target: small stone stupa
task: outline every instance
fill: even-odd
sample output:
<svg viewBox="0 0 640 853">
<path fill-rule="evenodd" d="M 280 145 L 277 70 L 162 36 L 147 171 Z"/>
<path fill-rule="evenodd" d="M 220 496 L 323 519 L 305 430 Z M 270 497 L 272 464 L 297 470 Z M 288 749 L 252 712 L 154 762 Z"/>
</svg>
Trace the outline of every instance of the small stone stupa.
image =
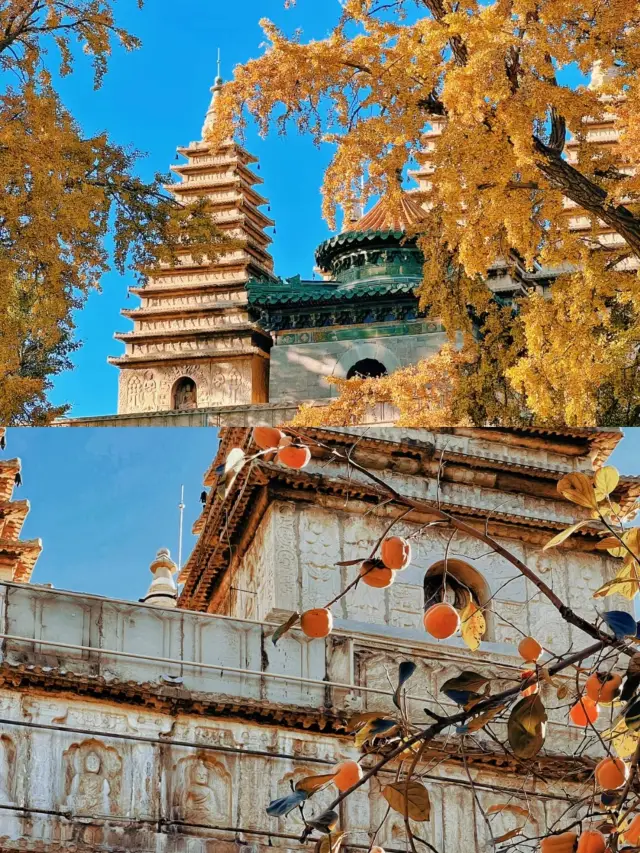
<svg viewBox="0 0 640 853">
<path fill-rule="evenodd" d="M 164 608 L 175 608 L 177 604 L 178 590 L 173 576 L 179 569 L 171 558 L 169 550 L 161 547 L 157 553 L 156 557 L 149 567 L 153 575 L 153 579 L 145 596 L 139 600 L 143 603 Z"/>
</svg>

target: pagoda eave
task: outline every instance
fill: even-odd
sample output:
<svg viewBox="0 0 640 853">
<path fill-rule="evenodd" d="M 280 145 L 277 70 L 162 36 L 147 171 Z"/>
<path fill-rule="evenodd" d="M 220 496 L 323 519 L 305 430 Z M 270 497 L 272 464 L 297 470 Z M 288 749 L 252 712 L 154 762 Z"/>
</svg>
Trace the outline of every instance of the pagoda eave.
<svg viewBox="0 0 640 853">
<path fill-rule="evenodd" d="M 247 301 L 239 301 L 222 301 L 190 307 L 168 308 L 150 308 L 122 309 L 120 312 L 121 316 L 131 319 L 146 318 L 167 318 L 205 315 L 219 313 L 224 313 L 230 309 L 242 308 L 247 306 Z M 185 293 L 182 288 L 179 293 Z"/>
<path fill-rule="evenodd" d="M 212 150 L 212 146 L 204 142 L 195 142 L 186 147 L 182 146 L 177 147 L 176 151 L 184 157 L 190 157 L 194 155 L 199 155 Z M 216 147 L 216 150 L 223 150 L 232 148 L 242 155 L 246 162 L 253 163 L 258 163 L 258 158 L 250 153 L 248 150 L 233 140 L 226 140 Z"/>
<path fill-rule="evenodd" d="M 145 356 L 132 356 L 110 357 L 107 360 L 109 364 L 123 368 L 131 367 L 133 369 L 150 367 L 156 365 L 160 366 L 169 362 L 189 363 L 210 362 L 221 362 L 254 356 L 259 356 L 268 360 L 268 353 L 256 346 L 251 346 L 246 348 L 226 351 L 214 350 L 197 353 L 169 354 L 156 354 Z"/>
<path fill-rule="evenodd" d="M 127 343 L 150 343 L 157 341 L 195 339 L 199 340 L 209 338 L 214 339 L 224 337 L 231 337 L 235 335 L 255 333 L 266 338 L 270 337 L 255 323 L 245 323 L 217 329 L 203 329 L 162 331 L 146 333 L 132 332 L 114 333 L 114 339 Z"/>
</svg>

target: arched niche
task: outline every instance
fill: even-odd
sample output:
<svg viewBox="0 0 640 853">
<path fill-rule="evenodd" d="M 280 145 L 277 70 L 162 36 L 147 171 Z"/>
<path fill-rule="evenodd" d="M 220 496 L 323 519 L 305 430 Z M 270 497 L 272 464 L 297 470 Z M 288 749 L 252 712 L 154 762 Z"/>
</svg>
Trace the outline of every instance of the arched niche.
<svg viewBox="0 0 640 853">
<path fill-rule="evenodd" d="M 388 374 L 386 366 L 379 360 L 372 358 L 364 358 L 352 365 L 347 372 L 346 378 L 350 379 L 355 377 L 360 378 L 378 378 Z"/>
<path fill-rule="evenodd" d="M 392 373 L 402 366 L 401 362 L 393 350 L 379 341 L 373 342 L 363 342 L 355 343 L 346 350 L 335 364 L 331 374 L 340 378 L 346 378 L 352 368 L 360 362 L 367 360 L 378 361 L 388 373 Z"/>
<path fill-rule="evenodd" d="M 171 404 L 173 410 L 183 411 L 197 408 L 197 388 L 195 380 L 187 376 L 182 376 L 174 383 L 171 394 Z"/>
<path fill-rule="evenodd" d="M 489 586 L 483 575 L 474 567 L 463 561 L 455 559 L 448 559 L 437 562 L 427 570 L 424 580 L 424 609 L 440 601 L 446 601 L 458 609 L 462 609 L 467 602 L 469 594 L 478 607 L 483 607 L 487 628 L 484 638 L 485 641 L 490 641 L 494 638 L 493 623 L 493 617 L 490 604 L 491 594 Z"/>
</svg>

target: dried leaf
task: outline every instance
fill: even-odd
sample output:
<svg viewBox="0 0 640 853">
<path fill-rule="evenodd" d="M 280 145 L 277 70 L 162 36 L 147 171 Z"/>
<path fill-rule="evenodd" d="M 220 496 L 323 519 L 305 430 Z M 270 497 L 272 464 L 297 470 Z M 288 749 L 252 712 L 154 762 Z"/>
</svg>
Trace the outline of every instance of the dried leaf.
<svg viewBox="0 0 640 853">
<path fill-rule="evenodd" d="M 617 639 L 622 639 L 628 636 L 635 636 L 637 629 L 636 621 L 632 615 L 624 611 L 614 610 L 602 613 L 602 619 L 613 632 Z"/>
<path fill-rule="evenodd" d="M 595 484 L 595 490 L 596 500 L 600 501 L 607 497 L 614 491 L 618 484 L 620 477 L 619 473 L 615 467 L 611 466 L 605 466 L 597 471 L 594 482 Z"/>
<path fill-rule="evenodd" d="M 569 694 L 569 686 L 566 684 L 561 684 L 558 688 L 556 692 L 557 699 L 562 700 L 566 698 Z"/>
<path fill-rule="evenodd" d="M 337 812 L 329 809 L 323 812 L 315 818 L 307 821 L 307 825 L 325 834 L 333 833 L 331 832 L 338 826 L 339 816 Z"/>
<path fill-rule="evenodd" d="M 593 594 L 594 599 L 607 596 L 616 593 L 621 595 L 631 601 L 640 589 L 640 567 L 634 559 L 628 556 L 628 558 L 614 579 L 605 583 L 597 590 Z"/>
<path fill-rule="evenodd" d="M 326 837 L 318 840 L 315 846 L 315 853 L 339 853 L 345 834 L 343 831 L 329 833 Z"/>
<path fill-rule="evenodd" d="M 285 796 L 271 801 L 266 810 L 267 814 L 273 817 L 284 817 L 290 812 L 307 799 L 308 795 L 306 791 L 295 791 Z"/>
<path fill-rule="evenodd" d="M 391 807 L 402 815 L 418 822 L 428 821 L 430 817 L 430 800 L 428 791 L 424 785 L 416 781 L 400 781 L 385 786 L 382 790 L 382 794 Z"/>
<path fill-rule="evenodd" d="M 597 550 L 607 550 L 610 555 L 617 558 L 623 558 L 627 552 L 626 549 L 615 536 L 608 536 L 598 542 L 596 546 Z"/>
<path fill-rule="evenodd" d="M 524 826 L 522 826 L 511 830 L 493 839 L 494 843 L 500 843 L 511 839 L 522 833 Z"/>
<path fill-rule="evenodd" d="M 618 721 L 613 729 L 602 733 L 603 739 L 608 740 L 618 757 L 623 759 L 630 758 L 635 752 L 639 737 L 638 733 L 629 731 L 623 718 Z"/>
<path fill-rule="evenodd" d="M 484 712 L 476 717 L 472 718 L 467 724 L 466 728 L 467 732 L 477 731 L 481 729 L 504 709 L 505 705 L 499 705 Z"/>
<path fill-rule="evenodd" d="M 547 717 L 546 711 L 538 693 L 523 698 L 515 705 L 510 715 L 507 726 L 509 741 L 516 756 L 528 760 L 538 754 L 544 743 Z"/>
<path fill-rule="evenodd" d="M 399 668 L 398 685 L 394 694 L 393 699 L 394 704 L 400 709 L 400 697 L 402 688 L 404 685 L 414 673 L 417 665 L 411 661 L 404 661 L 400 663 Z"/>
<path fill-rule="evenodd" d="M 276 628 L 271 638 L 274 645 L 276 645 L 279 639 L 283 636 L 297 623 L 300 618 L 300 614 L 295 611 L 286 622 Z"/>
<path fill-rule="evenodd" d="M 315 793 L 319 789 L 328 784 L 333 780 L 338 771 L 336 770 L 334 773 L 309 776 L 305 777 L 295 784 L 295 791 L 303 791 L 309 794 Z"/>
<path fill-rule="evenodd" d="M 466 705 L 469 701 L 478 697 L 485 686 L 489 683 L 489 679 L 472 671 L 462 671 L 459 676 L 449 679 L 441 686 L 440 690 L 450 699 L 460 705 Z"/>
<path fill-rule="evenodd" d="M 557 485 L 557 489 L 563 497 L 572 502 L 584 507 L 591 509 L 597 509 L 597 503 L 594 490 L 590 480 L 584 473 L 570 473 L 561 478 Z"/>
<path fill-rule="evenodd" d="M 478 649 L 486 631 L 486 621 L 482 610 L 478 607 L 471 597 L 461 613 L 461 635 L 463 640 L 470 650 L 474 651 Z"/>
<path fill-rule="evenodd" d="M 399 726 L 394 719 L 376 717 L 365 724 L 356 734 L 354 741 L 356 747 L 361 748 L 368 740 L 375 741 L 375 738 L 385 734 L 389 734 Z"/>
<path fill-rule="evenodd" d="M 352 733 L 356 731 L 364 724 L 372 720 L 380 718 L 380 711 L 370 711 L 368 712 L 363 712 L 355 715 L 350 719 L 348 731 Z"/>
<path fill-rule="evenodd" d="M 591 523 L 591 519 L 585 519 L 567 528 L 556 535 L 543 546 L 543 551 L 555 547 L 563 542 L 579 529 Z"/>
</svg>

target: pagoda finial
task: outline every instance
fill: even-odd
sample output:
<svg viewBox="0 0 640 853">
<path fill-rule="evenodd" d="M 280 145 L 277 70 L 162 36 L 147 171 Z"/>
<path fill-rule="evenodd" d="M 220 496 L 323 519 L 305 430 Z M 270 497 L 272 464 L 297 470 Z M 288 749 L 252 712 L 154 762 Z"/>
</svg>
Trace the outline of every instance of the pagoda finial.
<svg viewBox="0 0 640 853">
<path fill-rule="evenodd" d="M 212 98 L 206 114 L 201 136 L 204 141 L 215 123 L 217 102 L 223 83 L 223 79 L 221 75 L 221 51 L 218 47 L 217 56 L 217 75 L 215 79 L 213 87 L 211 87 Z"/>
<path fill-rule="evenodd" d="M 150 567 L 153 577 L 146 595 L 140 601 L 154 606 L 166 608 L 175 608 L 177 604 L 178 590 L 173 576 L 177 570 L 177 566 L 170 557 L 170 551 L 164 548 L 159 550 Z"/>
</svg>

